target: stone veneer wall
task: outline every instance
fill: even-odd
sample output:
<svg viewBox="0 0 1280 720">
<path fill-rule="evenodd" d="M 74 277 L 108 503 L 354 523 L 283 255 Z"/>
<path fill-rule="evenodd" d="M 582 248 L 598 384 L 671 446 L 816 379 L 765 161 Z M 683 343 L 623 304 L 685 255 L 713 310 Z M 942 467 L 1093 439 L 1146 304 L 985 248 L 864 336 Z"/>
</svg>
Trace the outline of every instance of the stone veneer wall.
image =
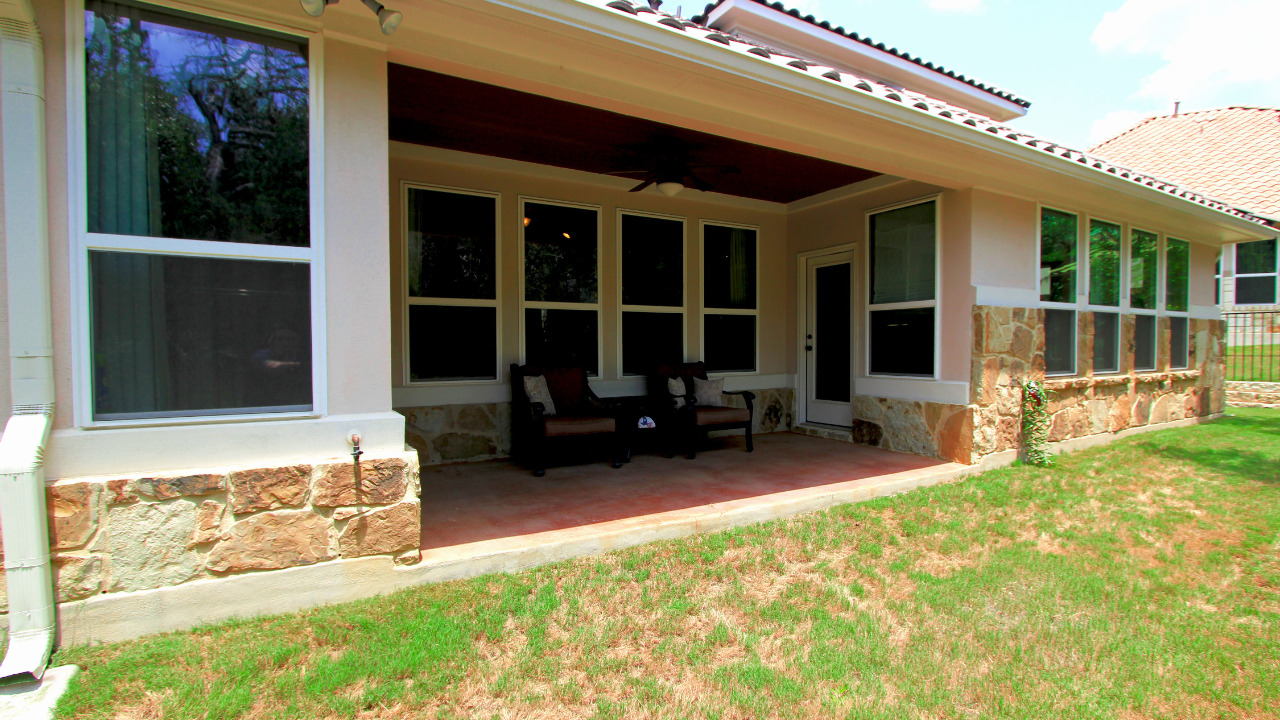
<svg viewBox="0 0 1280 720">
<path fill-rule="evenodd" d="M 509 457 L 511 445 L 511 403 L 488 403 L 396 408 L 406 419 L 406 443 L 418 451 L 422 466 Z M 790 388 L 753 390 L 756 396 L 754 403 L 753 433 L 788 431 L 794 426 L 794 390 Z M 744 402 L 740 396 L 726 396 L 726 405 L 744 407 Z"/>
<path fill-rule="evenodd" d="M 867 444 L 970 464 L 996 453 L 1020 450 L 1022 382 L 1029 379 L 1046 380 L 1046 388 L 1052 391 L 1050 443 L 1222 412 L 1225 406 L 1223 371 L 1225 322 L 1190 319 L 1189 369 L 1171 370 L 1168 350 L 1171 331 L 1168 317 L 1159 320 L 1157 372 L 1136 372 L 1133 367 L 1135 321 L 1132 315 L 1121 316 L 1121 372 L 1094 375 L 1091 365 L 1093 353 L 1093 314 L 1078 312 L 1078 373 L 1072 377 L 1045 377 L 1043 310 L 975 305 L 973 315 L 974 335 L 969 405 L 953 405 L 858 396 L 853 397 L 853 440 Z"/>
<path fill-rule="evenodd" d="M 346 558 L 382 555 L 401 565 L 419 562 L 420 520 L 418 461 L 413 452 L 395 457 L 362 460 L 357 467 L 351 460 L 331 459 L 322 463 L 182 475 L 58 480 L 47 484 L 47 501 L 57 603 L 72 601 L 103 593 L 139 591 L 251 571 L 267 571 Z M 0 575 L 0 612 L 8 612 L 6 585 Z"/>
<path fill-rule="evenodd" d="M 1242 407 L 1255 407 L 1280 408 L 1280 383 L 1270 382 L 1257 382 L 1227 381 L 1226 386 L 1227 404 Z"/>
<path fill-rule="evenodd" d="M 1134 370 L 1135 322 L 1133 314 L 1122 315 L 1120 345 L 1120 372 L 1095 374 L 1092 369 L 1093 345 L 1093 312 L 1078 312 L 1077 347 L 1077 375 L 1045 378 L 1043 311 L 1038 309 L 975 306 L 973 317 L 975 329 L 971 397 L 977 409 L 974 457 L 1020 448 L 1021 384 L 1025 379 L 1042 379 L 1051 393 L 1049 442 L 1055 442 L 1218 413 L 1225 409 L 1223 365 L 1226 325 L 1221 320 L 1189 319 L 1188 369 L 1170 369 L 1169 345 L 1171 334 L 1170 318 L 1159 318 L 1156 371 Z"/>
</svg>

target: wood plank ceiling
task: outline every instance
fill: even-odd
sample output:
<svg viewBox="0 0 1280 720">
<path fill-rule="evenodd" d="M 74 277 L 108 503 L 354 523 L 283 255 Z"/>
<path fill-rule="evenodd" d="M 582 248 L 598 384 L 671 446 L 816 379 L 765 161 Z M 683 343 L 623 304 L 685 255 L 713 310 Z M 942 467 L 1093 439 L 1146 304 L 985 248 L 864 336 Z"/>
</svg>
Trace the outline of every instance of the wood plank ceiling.
<svg viewBox="0 0 1280 720">
<path fill-rule="evenodd" d="M 391 140 L 603 174 L 633 171 L 624 177 L 640 182 L 650 170 L 679 175 L 683 165 L 716 193 L 786 203 L 876 176 L 872 171 L 568 102 L 392 63 L 388 70 Z M 697 185 L 686 178 L 685 185 Z"/>
</svg>

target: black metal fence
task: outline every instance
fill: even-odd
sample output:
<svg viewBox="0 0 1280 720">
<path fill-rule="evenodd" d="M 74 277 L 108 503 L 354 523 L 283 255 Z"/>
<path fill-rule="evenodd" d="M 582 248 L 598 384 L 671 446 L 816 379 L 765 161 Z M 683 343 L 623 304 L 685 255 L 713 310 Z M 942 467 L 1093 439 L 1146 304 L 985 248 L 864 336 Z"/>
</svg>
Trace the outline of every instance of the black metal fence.
<svg viewBox="0 0 1280 720">
<path fill-rule="evenodd" d="M 1280 311 L 1223 312 L 1223 318 L 1228 322 L 1225 367 L 1226 380 L 1256 382 L 1280 382 Z"/>
</svg>

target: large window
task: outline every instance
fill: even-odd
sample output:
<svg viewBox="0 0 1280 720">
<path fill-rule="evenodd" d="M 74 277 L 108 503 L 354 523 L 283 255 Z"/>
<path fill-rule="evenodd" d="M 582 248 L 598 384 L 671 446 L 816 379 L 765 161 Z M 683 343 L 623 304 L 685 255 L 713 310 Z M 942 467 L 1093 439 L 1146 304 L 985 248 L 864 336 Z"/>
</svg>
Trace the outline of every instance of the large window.
<svg viewBox="0 0 1280 720">
<path fill-rule="evenodd" d="M 1120 305 L 1121 267 L 1121 227 L 1117 224 L 1092 218 L 1090 222 L 1089 245 L 1089 304 L 1095 308 L 1117 308 L 1115 312 L 1094 310 L 1093 315 L 1093 372 L 1098 373 L 1118 372 L 1120 368 L 1120 316 L 1118 310 Z"/>
<path fill-rule="evenodd" d="M 1171 337 L 1170 348 L 1170 369 L 1186 369 L 1189 363 L 1189 320 L 1186 314 L 1189 309 L 1189 282 L 1190 244 L 1185 241 L 1168 238 L 1166 242 L 1166 261 L 1167 265 L 1166 286 L 1166 311 L 1179 314 L 1170 318 Z"/>
<path fill-rule="evenodd" d="M 935 373 L 935 355 L 937 292 L 937 200 L 923 202 L 873 213 L 869 217 L 869 280 L 868 284 L 869 344 L 869 373 L 879 375 L 933 377 Z"/>
<path fill-rule="evenodd" d="M 678 363 L 684 361 L 684 276 L 685 225 L 682 219 L 622 212 L 619 223 L 621 248 L 620 259 L 622 305 L 621 332 L 621 375 L 648 375 L 658 363 Z"/>
<path fill-rule="evenodd" d="M 703 254 L 703 335 L 704 359 L 708 372 L 756 372 L 758 320 L 757 274 L 758 232 L 753 228 L 706 223 L 702 226 Z"/>
<path fill-rule="evenodd" d="M 1190 246 L 1188 242 L 1168 237 L 1166 245 L 1166 310 L 1176 312 L 1187 312 L 1189 308 L 1189 278 Z"/>
<path fill-rule="evenodd" d="M 1156 369 L 1157 357 L 1157 321 L 1159 273 L 1159 239 L 1156 233 L 1134 228 L 1130 233 L 1129 292 L 1129 303 L 1134 313 L 1134 369 L 1138 371 L 1151 371 Z"/>
<path fill-rule="evenodd" d="M 1276 283 L 1277 279 L 1277 239 L 1237 244 L 1235 248 L 1236 255 L 1235 270 L 1235 305 L 1267 305 L 1276 303 L 1277 295 Z"/>
<path fill-rule="evenodd" d="M 525 362 L 537 366 L 584 367 L 593 377 L 599 373 L 599 212 L 596 208 L 540 201 L 522 200 L 524 342 Z"/>
<path fill-rule="evenodd" d="M 424 187 L 406 186 L 404 195 L 406 248 L 408 380 L 414 382 L 498 379 L 497 196 Z"/>
<path fill-rule="evenodd" d="M 304 411 L 313 409 L 313 294 L 310 171 L 311 76 L 305 40 L 170 13 L 143 5 L 87 0 L 83 22 L 82 171 L 84 201 L 77 234 L 78 263 L 88 302 L 86 326 L 89 421 Z"/>
<path fill-rule="evenodd" d="M 1076 374 L 1076 317 L 1079 245 L 1079 218 L 1074 214 L 1042 207 L 1040 222 L 1040 256 L 1039 265 L 1040 299 L 1045 308 L 1046 372 L 1050 374 Z"/>
</svg>

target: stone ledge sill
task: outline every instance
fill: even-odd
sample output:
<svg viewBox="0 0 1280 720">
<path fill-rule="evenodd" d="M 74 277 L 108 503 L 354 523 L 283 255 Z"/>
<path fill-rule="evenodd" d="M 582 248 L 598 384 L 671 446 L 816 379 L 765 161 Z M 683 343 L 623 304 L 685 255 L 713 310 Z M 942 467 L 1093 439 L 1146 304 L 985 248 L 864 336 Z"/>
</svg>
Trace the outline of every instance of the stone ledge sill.
<svg viewBox="0 0 1280 720">
<path fill-rule="evenodd" d="M 1044 381 L 1044 388 L 1051 391 L 1127 385 L 1131 383 L 1144 384 L 1180 380 L 1198 379 L 1202 373 L 1198 370 L 1187 370 L 1162 373 L 1146 373 L 1134 375 L 1112 375 L 1088 377 L 1078 377 L 1050 380 Z"/>
</svg>

